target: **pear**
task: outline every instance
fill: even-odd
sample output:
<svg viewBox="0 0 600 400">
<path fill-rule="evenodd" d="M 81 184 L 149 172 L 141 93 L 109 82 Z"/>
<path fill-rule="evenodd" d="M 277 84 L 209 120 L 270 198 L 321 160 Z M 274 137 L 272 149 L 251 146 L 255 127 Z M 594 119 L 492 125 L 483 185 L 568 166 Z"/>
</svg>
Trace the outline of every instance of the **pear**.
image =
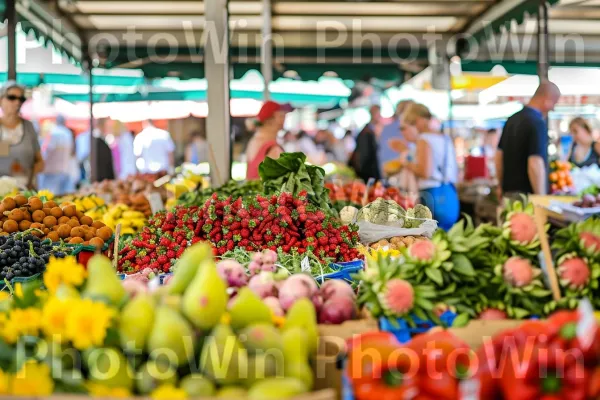
<svg viewBox="0 0 600 400">
<path fill-rule="evenodd" d="M 136 385 L 138 392 L 145 395 L 150 393 L 163 384 L 175 386 L 177 383 L 177 371 L 171 366 L 166 363 L 162 363 L 152 360 L 150 360 L 142 366 L 138 372 L 136 378 Z"/>
<path fill-rule="evenodd" d="M 236 386 L 227 386 L 229 387 L 224 387 L 219 390 L 216 395 L 216 398 L 221 398 L 230 400 L 231 399 L 247 399 L 247 392 L 244 388 Z"/>
<path fill-rule="evenodd" d="M 291 327 L 284 331 L 282 335 L 283 353 L 283 357 L 286 364 L 297 362 L 307 362 L 309 358 L 308 335 L 301 327 Z"/>
<path fill-rule="evenodd" d="M 299 380 L 310 390 L 312 389 L 314 381 L 313 372 L 310 366 L 307 361 L 289 362 L 286 361 L 284 369 L 284 377 L 295 378 Z"/>
<path fill-rule="evenodd" d="M 307 335 L 308 341 L 309 355 L 315 355 L 318 347 L 318 328 L 315 308 L 312 302 L 308 298 L 303 298 L 296 301 L 288 311 L 286 317 L 285 323 L 283 327 L 284 331 L 290 328 L 297 327 L 304 329 Z"/>
<path fill-rule="evenodd" d="M 96 349 L 89 349 L 84 352 L 84 358 L 88 371 L 88 380 L 95 383 L 102 385 L 109 388 L 124 388 L 130 391 L 133 389 L 133 379 L 134 373 L 125 357 L 120 351 L 113 348 L 98 348 Z"/>
<path fill-rule="evenodd" d="M 270 324 L 264 323 L 257 323 L 248 326 L 240 332 L 239 336 L 240 340 L 248 351 L 249 354 L 253 355 L 262 352 L 266 352 L 270 351 L 275 352 L 283 352 L 283 345 L 282 336 L 279 330 Z"/>
<path fill-rule="evenodd" d="M 215 385 L 211 381 L 201 374 L 192 374 L 183 378 L 180 383 L 180 388 L 186 392 L 187 396 L 191 398 L 198 397 L 213 397 L 216 391 Z"/>
<path fill-rule="evenodd" d="M 139 294 L 127 303 L 121 313 L 119 331 L 122 348 L 126 350 L 137 350 L 141 351 L 145 348 L 147 340 L 153 326 L 155 314 L 155 304 L 153 298 L 147 294 Z"/>
<path fill-rule="evenodd" d="M 80 298 L 80 294 L 77 289 L 73 288 L 72 286 L 61 283 L 58 287 L 55 293 L 55 297 L 61 300 L 65 300 L 73 298 Z"/>
<path fill-rule="evenodd" d="M 171 355 L 170 363 L 174 366 L 180 366 L 193 359 L 194 355 L 194 348 L 195 336 L 192 328 L 185 318 L 177 311 L 165 305 L 162 305 L 157 308 L 152 329 L 147 340 L 147 349 L 150 354 L 155 351 L 159 355 Z"/>
<path fill-rule="evenodd" d="M 277 400 L 286 399 L 306 393 L 309 389 L 299 380 L 295 378 L 285 378 L 278 377 L 274 378 L 267 378 L 257 383 L 248 391 L 248 400 Z"/>
<path fill-rule="evenodd" d="M 284 369 L 283 358 L 281 353 L 277 354 L 268 352 L 257 354 L 248 358 L 248 370 L 246 375 L 245 384 L 247 387 L 251 387 L 260 380 L 270 377 L 283 376 Z"/>
<path fill-rule="evenodd" d="M 252 290 L 247 287 L 243 287 L 238 293 L 237 296 L 233 299 L 229 309 L 229 314 L 231 318 L 231 326 L 236 330 L 242 329 L 252 324 L 261 323 L 267 323 L 272 324 L 273 322 L 271 310 L 269 308 Z"/>
<path fill-rule="evenodd" d="M 211 333 L 205 340 L 200 357 L 200 368 L 207 376 L 220 385 L 232 385 L 237 383 L 247 376 L 248 368 L 248 364 L 247 353 L 229 326 L 225 325 L 217 325 Z"/>
<path fill-rule="evenodd" d="M 190 283 L 193 280 L 199 269 L 200 264 L 207 259 L 212 259 L 212 250 L 209 244 L 201 242 L 193 245 L 186 249 L 175 265 L 175 271 L 171 279 L 166 287 L 169 294 L 183 294 Z"/>
<path fill-rule="evenodd" d="M 87 265 L 88 275 L 87 283 L 83 295 L 91 298 L 108 300 L 111 304 L 119 306 L 125 298 L 127 294 L 115 272 L 110 261 L 107 257 L 100 255 L 95 255 L 90 258 Z"/>
<path fill-rule="evenodd" d="M 184 294 L 182 304 L 182 309 L 184 314 L 192 323 L 197 328 L 204 330 L 209 330 L 216 326 L 220 321 L 222 316 L 226 310 L 228 298 L 226 285 L 217 272 L 216 266 L 211 259 L 203 262 L 197 274 L 187 288 Z"/>
</svg>

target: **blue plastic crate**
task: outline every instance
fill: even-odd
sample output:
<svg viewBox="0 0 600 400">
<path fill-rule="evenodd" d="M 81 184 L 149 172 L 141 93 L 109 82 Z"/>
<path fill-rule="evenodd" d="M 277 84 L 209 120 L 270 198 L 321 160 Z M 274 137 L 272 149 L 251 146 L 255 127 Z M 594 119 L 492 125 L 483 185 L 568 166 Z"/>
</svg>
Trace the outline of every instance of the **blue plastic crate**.
<svg viewBox="0 0 600 400">
<path fill-rule="evenodd" d="M 342 279 L 352 283 L 353 281 L 352 275 L 357 273 L 364 269 L 364 262 L 361 260 L 353 260 L 355 261 L 335 263 L 330 264 L 330 267 L 336 271 L 331 273 L 315 277 L 315 280 L 320 284 L 327 280 L 334 279 Z"/>
<path fill-rule="evenodd" d="M 394 321 L 384 317 L 380 318 L 379 322 L 381 330 L 390 332 L 394 334 L 400 343 L 405 343 L 411 340 L 412 337 L 418 334 L 426 332 L 437 325 L 433 321 L 423 320 L 415 316 L 411 316 L 416 325 L 414 328 L 409 325 L 406 320 L 399 318 Z M 457 316 L 457 314 L 451 311 L 445 311 L 440 317 L 440 319 L 445 326 L 451 326 Z"/>
<path fill-rule="evenodd" d="M 43 278 L 41 273 L 37 273 L 28 277 L 18 277 L 14 278 L 10 281 L 10 285 L 14 288 L 14 287 L 16 283 L 20 283 L 24 284 L 30 282 L 38 280 L 41 281 Z M 0 289 L 3 289 L 6 285 L 4 281 L 0 281 Z"/>
</svg>

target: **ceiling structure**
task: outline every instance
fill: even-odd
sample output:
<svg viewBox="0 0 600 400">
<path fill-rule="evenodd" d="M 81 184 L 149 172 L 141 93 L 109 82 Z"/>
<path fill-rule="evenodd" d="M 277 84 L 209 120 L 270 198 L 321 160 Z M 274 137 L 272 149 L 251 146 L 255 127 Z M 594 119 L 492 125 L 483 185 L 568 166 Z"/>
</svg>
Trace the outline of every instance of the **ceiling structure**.
<svg viewBox="0 0 600 400">
<path fill-rule="evenodd" d="M 383 0 L 363 1 L 271 0 L 271 17 L 274 58 L 274 78 L 295 70 L 303 79 L 314 79 L 324 74 L 333 73 L 343 78 L 358 80 L 369 76 L 398 82 L 406 72 L 418 72 L 428 64 L 428 48 L 435 39 L 450 48 L 465 31 L 479 39 L 486 32 L 496 32 L 513 21 L 522 22 L 526 15 L 537 12 L 538 0 Z M 178 76 L 182 78 L 200 78 L 204 77 L 203 58 L 203 44 L 211 28 L 203 16 L 209 0 L 35 0 L 16 0 L 18 13 L 26 28 L 47 39 L 79 62 L 89 50 L 104 67 L 141 68 L 148 77 Z M 263 0 L 230 0 L 231 60 L 235 77 L 240 77 L 250 69 L 259 69 L 261 64 L 260 49 L 263 24 Z M 552 5 L 559 0 L 549 0 Z"/>
</svg>

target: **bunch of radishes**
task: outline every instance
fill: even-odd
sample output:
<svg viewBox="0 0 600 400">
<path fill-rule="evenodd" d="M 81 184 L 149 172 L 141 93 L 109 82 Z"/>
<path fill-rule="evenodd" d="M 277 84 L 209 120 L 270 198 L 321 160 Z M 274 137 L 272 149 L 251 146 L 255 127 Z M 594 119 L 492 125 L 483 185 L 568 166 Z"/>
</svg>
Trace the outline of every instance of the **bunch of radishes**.
<svg viewBox="0 0 600 400">
<path fill-rule="evenodd" d="M 218 263 L 217 268 L 222 279 L 232 288 L 231 295 L 235 296 L 239 287 L 247 286 L 269 306 L 275 315 L 282 316 L 290 309 L 294 302 L 302 298 L 309 298 L 313 303 L 318 313 L 319 323 L 328 324 L 338 324 L 356 317 L 355 293 L 351 286 L 343 280 L 330 280 L 324 283 L 320 288 L 312 277 L 306 274 L 297 274 L 289 276 L 273 272 L 276 270 L 275 262 L 277 257 L 275 253 L 268 250 L 253 255 L 252 260 L 248 268 L 251 275 L 249 279 L 243 266 L 235 260 L 225 260 Z"/>
</svg>

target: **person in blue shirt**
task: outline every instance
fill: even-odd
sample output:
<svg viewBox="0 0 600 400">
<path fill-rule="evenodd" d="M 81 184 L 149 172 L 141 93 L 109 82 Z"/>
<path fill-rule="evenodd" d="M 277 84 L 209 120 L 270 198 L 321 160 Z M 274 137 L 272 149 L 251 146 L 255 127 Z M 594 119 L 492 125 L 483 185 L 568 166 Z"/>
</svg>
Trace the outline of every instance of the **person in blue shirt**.
<svg viewBox="0 0 600 400">
<path fill-rule="evenodd" d="M 401 118 L 404 111 L 413 102 L 409 100 L 402 100 L 397 105 L 393 121 L 384 127 L 379 139 L 378 158 L 380 171 L 385 175 L 393 174 L 398 171 L 391 171 L 387 170 L 386 165 L 389 161 L 395 161 L 398 157 L 398 153 L 390 147 L 389 142 L 391 140 L 404 140 L 401 129 Z M 407 142 L 408 150 L 414 150 L 414 144 Z"/>
<path fill-rule="evenodd" d="M 539 86 L 528 104 L 520 111 L 509 118 L 504 127 L 496 155 L 496 174 L 499 182 L 498 191 L 499 199 L 504 195 L 509 196 L 522 193 L 529 194 L 548 194 L 548 130 L 545 118 L 548 112 L 553 110 L 561 95 L 558 87 L 550 81 L 543 81 Z"/>
</svg>

